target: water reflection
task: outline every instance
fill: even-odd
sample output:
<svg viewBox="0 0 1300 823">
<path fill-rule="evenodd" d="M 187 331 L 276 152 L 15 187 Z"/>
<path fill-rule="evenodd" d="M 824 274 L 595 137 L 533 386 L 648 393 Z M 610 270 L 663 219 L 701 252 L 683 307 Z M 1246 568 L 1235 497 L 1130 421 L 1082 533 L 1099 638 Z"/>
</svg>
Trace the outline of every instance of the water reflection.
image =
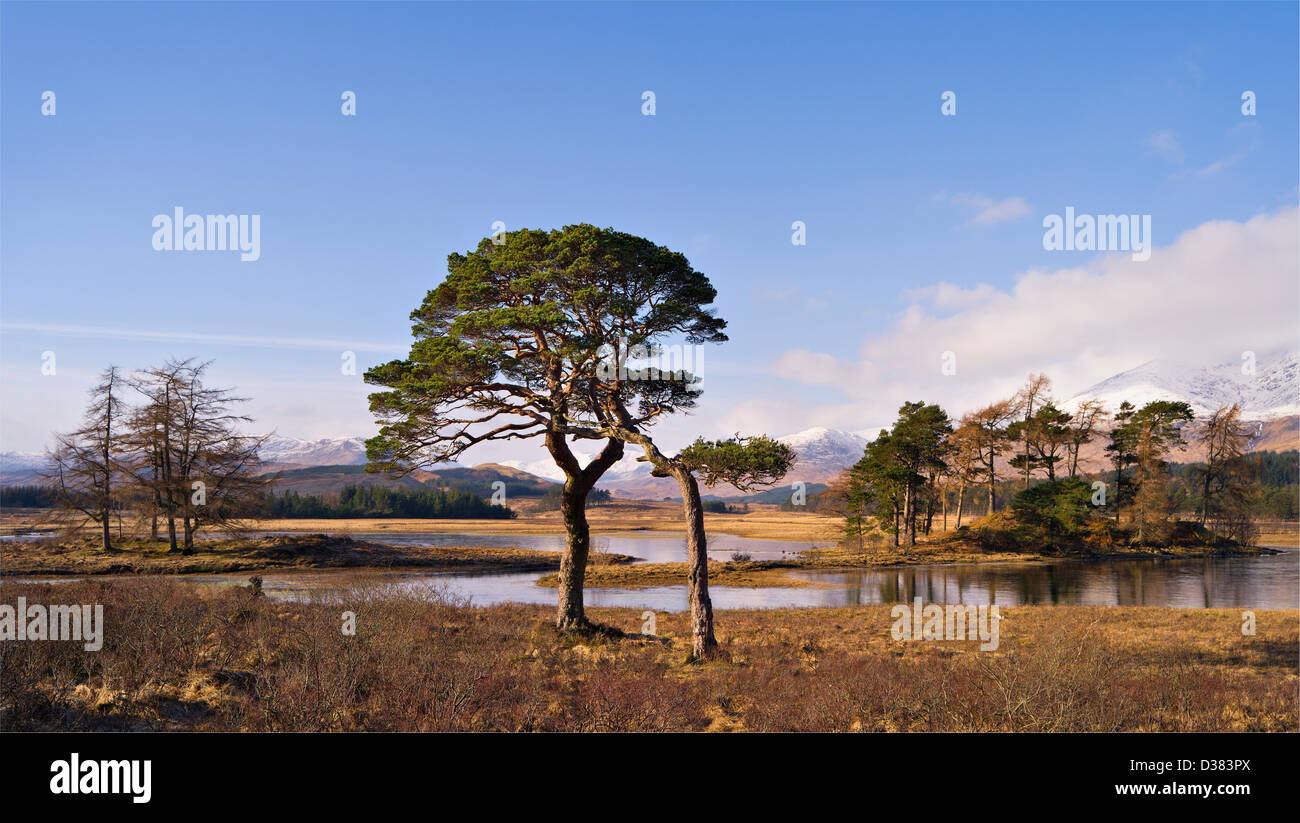
<svg viewBox="0 0 1300 823">
<path fill-rule="evenodd" d="M 1275 556 L 1239 557 L 913 566 L 852 570 L 807 570 L 790 574 L 822 585 L 803 588 L 746 588 L 710 587 L 714 607 L 719 609 L 819 607 L 908 602 L 919 596 L 926 602 L 978 605 L 1069 604 L 1104 606 L 1300 609 L 1300 553 L 1290 551 Z M 264 592 L 273 597 L 291 599 L 345 589 L 364 579 L 412 589 L 438 587 L 480 606 L 507 602 L 554 605 L 557 591 L 536 585 L 537 573 L 445 573 L 342 569 L 294 572 L 262 572 Z M 397 545 L 507 546 L 556 551 L 564 549 L 564 535 L 500 535 L 421 533 L 364 533 L 353 537 Z M 680 534 L 593 535 L 593 550 L 634 555 L 652 563 L 685 560 L 685 537 Z M 687 609 L 685 585 L 634 589 L 586 589 L 586 605 L 677 611 Z M 710 533 L 711 557 L 724 560 L 739 551 L 758 559 L 778 559 L 818 544 L 802 541 L 772 541 Z M 243 585 L 249 575 L 245 574 L 171 576 L 176 580 L 209 585 Z"/>
<path fill-rule="evenodd" d="M 403 533 L 376 532 L 372 533 L 349 533 L 350 538 L 398 546 L 479 546 L 524 548 L 559 552 L 565 548 L 565 535 L 439 533 L 433 532 Z M 684 533 L 639 532 L 635 535 L 591 535 L 592 552 L 606 552 L 630 555 L 648 562 L 680 562 L 686 560 L 686 543 Z M 709 556 L 716 560 L 728 560 L 733 552 L 747 553 L 754 559 L 777 559 L 809 548 L 832 545 L 826 542 L 788 541 L 746 538 L 722 533 L 708 533 Z M 256 532 L 255 535 L 277 535 L 296 534 L 288 532 Z"/>
<path fill-rule="evenodd" d="M 1108 606 L 1161 606 L 1187 608 L 1229 608 L 1300 609 L 1300 569 L 1295 552 L 1264 557 L 1077 561 L 996 565 L 946 565 L 863 570 L 807 571 L 794 573 L 797 577 L 835 585 L 843 595 L 840 605 L 906 602 L 920 596 L 925 602 L 1004 605 L 1053 604 Z"/>
<path fill-rule="evenodd" d="M 915 566 L 859 570 L 819 570 L 790 573 L 824 585 L 813 588 L 751 588 L 710 587 L 716 609 L 821 607 L 906 602 L 920 596 L 925 602 L 1010 605 L 1041 604 L 1282 609 L 1300 608 L 1300 570 L 1295 552 L 1278 556 L 1173 560 L 1070 561 L 1020 564 Z M 471 574 L 333 570 L 284 573 L 263 572 L 263 589 L 271 597 L 290 599 L 309 598 L 314 594 L 347 589 L 360 581 L 392 584 L 404 589 L 439 588 L 479 606 L 508 602 L 549 605 L 556 603 L 556 590 L 537 586 L 538 573 Z M 680 611 L 688 608 L 684 585 L 638 589 L 586 589 L 586 605 Z M 176 578 L 197 584 L 242 585 L 248 575 L 192 575 Z"/>
</svg>

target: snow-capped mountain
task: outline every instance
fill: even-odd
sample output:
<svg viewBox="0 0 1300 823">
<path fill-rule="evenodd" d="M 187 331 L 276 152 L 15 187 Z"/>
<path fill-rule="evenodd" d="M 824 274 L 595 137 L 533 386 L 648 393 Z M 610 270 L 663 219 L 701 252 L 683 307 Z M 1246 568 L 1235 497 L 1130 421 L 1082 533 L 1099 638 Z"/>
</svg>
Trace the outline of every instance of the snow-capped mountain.
<svg viewBox="0 0 1300 823">
<path fill-rule="evenodd" d="M 652 469 L 649 463 L 639 461 L 640 449 L 628 448 L 624 457 L 604 474 L 598 486 L 611 489 L 616 482 L 628 482 L 639 483 L 646 479 L 657 480 L 650 477 Z M 524 471 L 536 476 L 557 482 L 564 482 L 564 474 L 551 458 L 544 451 L 538 450 L 543 456 L 533 460 L 511 459 L 498 461 L 500 465 Z M 595 457 L 595 453 L 589 453 L 575 448 L 573 452 L 581 464 L 586 465 Z M 671 484 L 675 487 L 675 481 L 668 480 Z"/>
<path fill-rule="evenodd" d="M 816 427 L 777 439 L 792 447 L 799 459 L 782 483 L 825 483 L 860 459 L 871 431 L 856 433 L 821 427 Z M 651 464 L 637 460 L 640 455 L 639 449 L 631 448 L 626 456 L 603 475 L 596 485 L 624 498 L 651 499 L 680 496 L 680 490 L 675 479 L 653 477 Z M 536 460 L 508 460 L 501 463 L 559 482 L 564 476 L 547 456 Z M 729 487 L 707 490 L 721 496 L 736 496 L 743 493 Z M 586 463 L 593 455 L 575 452 L 581 462 Z"/>
<path fill-rule="evenodd" d="M 1081 392 L 1062 405 L 1068 411 L 1073 411 L 1082 400 L 1094 398 L 1101 400 L 1112 413 L 1125 400 L 1138 407 L 1155 400 L 1182 400 L 1188 402 L 1198 416 L 1207 415 L 1224 406 L 1236 403 L 1240 406 L 1243 418 L 1249 420 L 1267 420 L 1300 414 L 1300 355 L 1295 352 L 1276 352 L 1256 357 L 1251 374 L 1248 360 L 1231 361 L 1209 366 L 1198 366 L 1166 360 L 1154 360 L 1106 379 Z"/>
<path fill-rule="evenodd" d="M 7 451 L 0 453 L 0 472 L 10 472 L 22 470 L 36 470 L 44 468 L 46 464 L 45 454 Z"/>
<path fill-rule="evenodd" d="M 364 438 L 358 437 L 306 440 L 272 434 L 258 452 L 262 462 L 301 467 L 333 465 L 362 465 L 366 462 Z M 0 453 L 0 474 L 30 473 L 43 469 L 46 463 L 44 454 L 8 451 Z"/>
<path fill-rule="evenodd" d="M 39 484 L 44 482 L 43 475 L 47 468 L 45 455 L 40 453 L 6 451 L 0 453 L 0 485 L 10 485 Z"/>
<path fill-rule="evenodd" d="M 337 438 L 328 438 L 316 440 L 306 440 L 276 435 L 271 435 L 259 450 L 259 457 L 263 462 L 304 466 L 345 465 L 361 465 L 366 462 L 365 449 L 365 439 L 361 437 Z"/>
<path fill-rule="evenodd" d="M 798 459 L 787 479 L 808 482 L 826 482 L 861 459 L 869 439 L 863 434 L 822 427 L 815 427 L 777 439 L 794 449 Z"/>
<path fill-rule="evenodd" d="M 875 435 L 874 429 L 859 433 L 817 427 L 778 438 L 792 448 L 799 459 L 782 482 L 826 482 L 858 461 L 867 444 L 867 434 Z M 680 497 L 681 491 L 672 477 L 652 477 L 650 464 L 637 459 L 642 450 L 628 449 L 628 455 L 612 466 L 595 485 L 623 498 L 656 499 L 667 497 Z M 504 464 L 553 480 L 562 481 L 564 477 L 549 457 L 535 460 L 502 460 Z M 708 490 L 723 497 L 734 497 L 743 493 L 729 486 Z M 593 455 L 575 452 L 578 459 L 585 464 Z"/>
</svg>

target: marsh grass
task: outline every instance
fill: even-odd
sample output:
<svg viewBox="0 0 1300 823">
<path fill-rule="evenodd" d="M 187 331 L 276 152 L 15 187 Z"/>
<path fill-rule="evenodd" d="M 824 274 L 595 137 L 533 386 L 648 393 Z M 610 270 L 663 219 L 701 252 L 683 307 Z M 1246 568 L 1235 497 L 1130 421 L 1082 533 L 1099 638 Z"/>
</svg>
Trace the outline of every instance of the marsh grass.
<svg viewBox="0 0 1300 823">
<path fill-rule="evenodd" d="M 0 642 L 0 729 L 167 729 L 309 731 L 723 731 L 1283 731 L 1297 728 L 1297 612 L 1259 611 L 1256 636 L 1240 635 L 1240 611 L 1036 606 L 1004 608 L 999 649 L 980 653 L 977 641 L 900 643 L 890 637 L 890 606 L 719 612 L 717 627 L 723 653 L 717 661 L 688 665 L 689 629 L 685 614 L 660 614 L 657 637 L 639 635 L 640 610 L 591 609 L 592 617 L 626 632 L 567 635 L 554 630 L 550 608 L 513 605 L 474 608 L 443 591 L 369 582 L 291 602 L 256 595 L 251 586 L 211 589 L 155 578 L 48 585 L 5 583 L 1 602 L 104 604 L 104 649 L 88 653 L 76 642 Z M 356 636 L 342 634 L 344 610 L 356 613 Z"/>
</svg>

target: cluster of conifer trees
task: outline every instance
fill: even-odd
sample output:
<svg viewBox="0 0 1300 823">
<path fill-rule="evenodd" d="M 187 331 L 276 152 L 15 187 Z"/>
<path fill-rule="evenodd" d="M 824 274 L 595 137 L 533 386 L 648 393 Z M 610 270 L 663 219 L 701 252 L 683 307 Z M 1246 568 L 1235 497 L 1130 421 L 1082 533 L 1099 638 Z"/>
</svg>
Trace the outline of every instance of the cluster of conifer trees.
<svg viewBox="0 0 1300 823">
<path fill-rule="evenodd" d="M 350 485 L 343 488 L 336 501 L 324 496 L 302 495 L 291 489 L 279 495 L 267 494 L 264 501 L 264 510 L 269 516 L 287 518 L 348 518 L 357 517 L 464 518 L 507 519 L 515 516 L 515 512 L 505 506 L 493 504 L 470 492 L 456 489 L 411 489 L 364 485 Z"/>
<path fill-rule="evenodd" d="M 1009 494 L 1022 494 L 1038 483 L 1061 485 L 1062 499 L 1077 499 L 1081 488 L 1089 489 L 1090 516 L 1123 519 L 1139 543 L 1150 540 L 1176 513 L 1190 509 L 1199 523 L 1218 534 L 1244 544 L 1254 539 L 1253 519 L 1261 515 L 1267 499 L 1281 512 L 1293 514 L 1296 508 L 1261 492 L 1261 470 L 1267 467 L 1271 480 L 1289 476 L 1294 490 L 1295 456 L 1268 461 L 1246 453 L 1252 433 L 1234 404 L 1198 420 L 1187 402 L 1154 400 L 1138 409 L 1126 402 L 1110 417 L 1098 400 L 1079 403 L 1072 414 L 1057 407 L 1050 397 L 1050 379 L 1033 374 L 1017 395 L 975 410 L 954 423 L 940 406 L 911 401 L 900 408 L 898 420 L 867 446 L 863 456 L 825 495 L 844 514 L 848 539 L 861 542 L 870 531 L 892 535 L 895 546 L 914 546 L 918 533 L 929 534 L 940 516 L 946 531 L 950 508 L 955 510 L 955 527 L 960 527 L 973 491 L 992 516 Z M 1104 436 L 1108 470 L 1083 471 L 1079 453 L 1089 443 Z M 1173 471 L 1165 457 L 1190 441 L 1204 448 L 1206 460 Z M 1054 507 L 1057 496 L 1049 488 L 1036 493 Z M 1067 490 L 1061 482 L 1074 480 Z"/>
</svg>

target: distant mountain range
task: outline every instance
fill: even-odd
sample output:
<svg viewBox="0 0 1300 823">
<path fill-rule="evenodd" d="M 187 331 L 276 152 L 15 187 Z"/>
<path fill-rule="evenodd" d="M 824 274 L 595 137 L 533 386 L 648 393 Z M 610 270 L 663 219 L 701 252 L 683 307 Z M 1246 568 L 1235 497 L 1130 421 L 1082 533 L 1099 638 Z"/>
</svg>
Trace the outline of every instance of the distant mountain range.
<svg viewBox="0 0 1300 823">
<path fill-rule="evenodd" d="M 304 440 L 272 434 L 259 451 L 259 457 L 263 462 L 304 467 L 332 465 L 337 466 L 365 465 L 366 461 L 365 438 L 356 437 L 310 440 Z"/>
<path fill-rule="evenodd" d="M 1253 422 L 1257 431 L 1252 450 L 1296 449 L 1300 430 L 1300 356 L 1295 352 L 1276 352 L 1257 356 L 1253 374 L 1242 374 L 1243 360 L 1229 361 L 1208 367 L 1163 360 L 1151 361 L 1102 381 L 1058 405 L 1070 412 L 1084 399 L 1099 398 L 1111 412 L 1125 399 L 1138 407 L 1153 400 L 1186 400 L 1200 417 L 1234 402 L 1241 406 L 1243 419 Z M 510 460 L 468 468 L 451 463 L 400 481 L 360 472 L 366 461 L 364 437 L 305 440 L 272 434 L 260 452 L 266 470 L 284 473 L 276 486 L 317 494 L 336 491 L 349 482 L 402 485 L 436 485 L 480 488 L 497 478 L 509 483 L 508 494 L 537 494 L 548 485 L 564 478 L 551 460 L 544 456 L 534 460 Z M 793 483 L 825 484 L 860 458 L 867 443 L 879 430 L 846 431 L 816 426 L 778 439 L 793 447 L 799 460 L 777 489 L 787 488 Z M 629 455 L 605 474 L 596 485 L 624 498 L 654 499 L 681 497 L 675 480 L 652 477 L 649 464 L 636 460 L 639 450 L 629 448 Z M 36 483 L 45 460 L 41 454 L 0 451 L 0 484 Z M 741 499 L 748 494 L 728 486 L 704 490 L 708 495 Z M 1202 459 L 1194 444 L 1171 457 L 1184 462 Z M 1102 460 L 1100 441 L 1082 455 L 1085 465 Z M 332 471 L 295 471 L 324 468 Z"/>
<path fill-rule="evenodd" d="M 270 490 L 277 494 L 292 490 L 301 495 L 319 495 L 338 494 L 345 486 L 354 485 L 414 489 L 456 489 L 488 498 L 498 489 L 493 484 L 500 482 L 508 500 L 518 497 L 537 498 L 555 483 L 507 466 L 487 463 L 471 467 L 456 466 L 428 471 L 417 470 L 406 476 L 392 477 L 382 473 L 367 474 L 362 465 L 322 465 L 275 471 Z"/>
<path fill-rule="evenodd" d="M 815 427 L 777 439 L 790 445 L 797 455 L 797 462 L 788 476 L 774 488 L 788 490 L 793 483 L 824 484 L 860 458 L 870 435 L 874 437 L 875 431 L 849 432 L 823 427 Z M 681 498 L 680 488 L 674 479 L 653 477 L 650 464 L 638 460 L 639 449 L 632 448 L 626 457 L 604 474 L 597 484 L 599 488 L 608 490 L 617 497 L 635 499 Z M 563 478 L 558 469 L 548 457 L 532 461 L 505 461 L 509 465 L 554 480 Z M 726 485 L 704 490 L 706 495 L 731 499 L 749 497 L 753 494 Z M 591 456 L 583 454 L 579 457 L 585 462 Z"/>
<path fill-rule="evenodd" d="M 33 453 L 8 451 L 0 453 L 0 472 L 11 473 L 27 470 L 37 473 L 46 466 L 45 455 L 38 453 Z"/>
</svg>

